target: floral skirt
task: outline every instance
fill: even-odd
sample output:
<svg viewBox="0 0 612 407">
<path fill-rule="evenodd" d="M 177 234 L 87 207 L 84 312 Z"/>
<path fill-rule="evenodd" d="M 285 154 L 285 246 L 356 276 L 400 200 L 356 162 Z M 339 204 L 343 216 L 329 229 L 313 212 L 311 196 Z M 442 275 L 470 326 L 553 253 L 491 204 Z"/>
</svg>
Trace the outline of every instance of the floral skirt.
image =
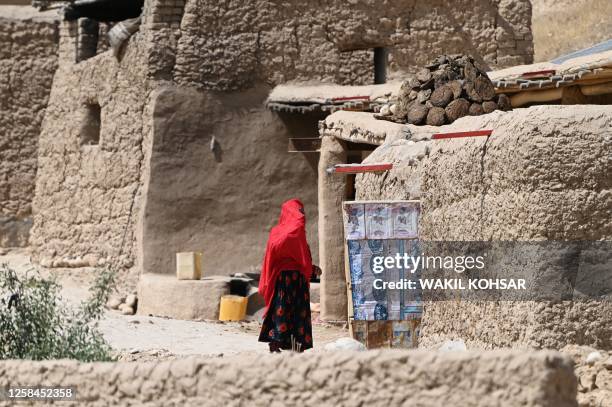
<svg viewBox="0 0 612 407">
<path fill-rule="evenodd" d="M 309 285 L 302 273 L 298 271 L 281 271 L 275 285 L 275 293 L 264 320 L 259 338 L 259 342 L 278 342 L 281 349 L 292 349 L 292 343 L 301 344 L 301 350 L 311 349 L 313 345 L 309 289 Z"/>
</svg>

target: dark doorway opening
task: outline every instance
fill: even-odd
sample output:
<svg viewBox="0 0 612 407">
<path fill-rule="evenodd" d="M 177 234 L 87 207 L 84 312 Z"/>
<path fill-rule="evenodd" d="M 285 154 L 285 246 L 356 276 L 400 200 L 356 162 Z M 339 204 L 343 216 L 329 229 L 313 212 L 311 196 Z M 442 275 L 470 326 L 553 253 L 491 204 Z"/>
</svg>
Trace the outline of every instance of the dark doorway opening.
<svg viewBox="0 0 612 407">
<path fill-rule="evenodd" d="M 386 48 L 382 47 L 375 47 L 374 50 L 374 84 L 382 84 L 386 83 L 387 76 L 387 72 L 388 52 Z"/>
</svg>

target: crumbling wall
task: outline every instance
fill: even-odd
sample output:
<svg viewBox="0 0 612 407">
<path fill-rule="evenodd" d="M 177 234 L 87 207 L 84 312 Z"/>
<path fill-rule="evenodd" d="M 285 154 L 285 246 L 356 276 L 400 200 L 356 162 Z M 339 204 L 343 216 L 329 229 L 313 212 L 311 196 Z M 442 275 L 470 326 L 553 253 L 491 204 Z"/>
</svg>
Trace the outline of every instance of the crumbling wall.
<svg viewBox="0 0 612 407">
<path fill-rule="evenodd" d="M 128 268 L 135 264 L 135 223 L 139 211 L 144 161 L 148 146 L 146 139 L 148 134 L 146 77 L 147 69 L 141 34 L 134 35 L 118 61 L 110 51 L 75 64 L 76 22 L 62 22 L 60 46 L 60 65 L 54 78 L 52 91 L 40 138 L 38 157 L 39 166 L 34 203 L 34 224 L 31 241 L 35 258 L 44 266 L 67 267 L 93 266 L 107 264 Z M 99 129 L 96 128 L 95 110 L 99 112 Z M 100 138 L 95 140 L 96 130 Z"/>
<path fill-rule="evenodd" d="M 207 0 L 187 0 L 176 55 L 174 78 L 177 82 L 212 89 L 230 90 L 241 89 L 263 82 L 272 85 L 289 81 L 317 80 L 342 84 L 372 84 L 374 77 L 373 47 L 389 48 L 389 76 L 393 77 L 406 70 L 412 70 L 429 62 L 431 58 L 444 53 L 469 53 L 490 69 L 532 62 L 533 52 L 531 30 L 531 3 L 526 0 L 473 1 L 457 0 L 450 2 L 441 0 L 431 1 L 405 0 L 381 3 L 377 0 L 325 1 L 316 3 L 299 1 L 276 3 L 259 0 L 239 2 L 222 2 Z"/>
<path fill-rule="evenodd" d="M 485 137 L 431 141 L 431 151 L 413 173 L 401 174 L 400 169 L 381 175 L 368 174 L 357 178 L 357 195 L 359 199 L 402 199 L 422 196 L 421 235 L 422 239 L 455 241 L 470 240 L 521 241 L 564 240 L 575 241 L 612 240 L 612 168 L 609 164 L 612 147 L 608 132 L 612 110 L 609 106 L 539 106 L 505 113 L 498 112 L 478 117 L 463 118 L 451 125 L 438 128 L 438 133 L 492 128 L 494 132 L 490 139 Z M 426 304 L 420 345 L 433 346 L 448 339 L 462 338 L 470 346 L 487 348 L 502 347 L 560 348 L 567 344 L 584 344 L 606 349 L 612 348 L 612 309 L 609 301 L 586 300 L 582 301 L 548 302 L 432 302 Z M 381 150 L 377 156 L 371 155 L 367 160 L 381 160 L 392 155 Z M 608 284 L 609 278 L 602 269 L 601 284 Z M 410 186 L 420 184 L 418 194 L 411 193 Z M 417 137 L 428 137 L 411 126 Z M 396 150 L 410 141 L 399 141 Z"/>
<path fill-rule="evenodd" d="M 416 405 L 424 407 L 437 407 L 441 405 L 555 407 L 576 407 L 577 381 L 570 358 L 552 351 L 530 352 L 504 351 L 443 353 L 419 351 L 386 351 L 317 353 L 294 355 L 255 355 L 206 359 L 193 357 L 167 362 L 80 363 L 72 361 L 0 361 L 0 386 L 75 386 L 77 400 L 64 405 L 75 405 L 85 402 L 99 406 L 128 404 L 204 406 L 239 405 L 265 406 L 274 405 L 318 406 L 323 405 L 358 405 L 379 406 Z"/>
<path fill-rule="evenodd" d="M 51 81 L 57 65 L 58 21 L 47 15 L 39 17 L 31 7 L 0 6 L 0 246 L 26 246 L 32 222 L 31 202 L 33 197 L 37 165 L 37 151 L 40 128 L 51 89 Z"/>
</svg>

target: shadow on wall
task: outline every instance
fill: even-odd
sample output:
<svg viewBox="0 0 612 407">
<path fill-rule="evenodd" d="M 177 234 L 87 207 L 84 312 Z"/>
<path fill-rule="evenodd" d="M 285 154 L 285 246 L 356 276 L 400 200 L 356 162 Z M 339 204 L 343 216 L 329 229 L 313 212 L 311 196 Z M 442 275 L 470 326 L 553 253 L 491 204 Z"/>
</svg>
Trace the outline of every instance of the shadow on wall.
<svg viewBox="0 0 612 407">
<path fill-rule="evenodd" d="M 268 110 L 263 104 L 270 88 L 261 87 L 242 92 L 221 93 L 169 86 L 159 92 L 154 103 L 154 130 L 149 179 L 143 219 L 143 272 L 174 273 L 175 253 L 179 251 L 203 251 L 203 275 L 249 272 L 251 268 L 260 266 L 269 230 L 277 221 L 279 208 L 284 200 L 295 197 L 301 198 L 310 214 L 307 225 L 309 236 L 316 236 L 317 174 L 317 154 L 288 153 L 289 139 L 296 135 L 303 136 L 304 128 L 316 135 L 319 116 L 311 117 L 294 116 L 282 117 Z M 312 253 L 319 251 L 313 241 Z"/>
<path fill-rule="evenodd" d="M 280 112 L 276 113 L 286 128 L 287 132 L 287 146 L 289 146 L 290 138 L 308 138 L 319 139 L 319 121 L 324 120 L 327 115 L 327 113 L 319 111 L 320 112 L 309 112 L 304 114 L 300 114 L 285 112 Z M 307 161 L 315 176 L 317 173 L 319 153 L 301 152 L 289 153 L 292 155 L 300 155 L 300 159 L 303 159 Z"/>
</svg>

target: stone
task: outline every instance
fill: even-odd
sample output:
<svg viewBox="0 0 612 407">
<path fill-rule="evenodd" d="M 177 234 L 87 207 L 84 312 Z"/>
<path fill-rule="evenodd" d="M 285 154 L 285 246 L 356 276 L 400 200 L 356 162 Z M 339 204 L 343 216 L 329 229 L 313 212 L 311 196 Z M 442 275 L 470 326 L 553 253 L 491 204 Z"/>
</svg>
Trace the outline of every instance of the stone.
<svg viewBox="0 0 612 407">
<path fill-rule="evenodd" d="M 172 275 L 146 273 L 141 275 L 138 285 L 138 314 L 165 317 L 188 320 L 218 320 L 221 296 L 230 294 L 230 278 L 221 276 L 204 277 L 200 280 L 178 280 Z"/>
<path fill-rule="evenodd" d="M 416 97 L 416 101 L 421 104 L 426 102 L 430 97 L 432 93 L 432 90 L 430 89 L 425 89 L 427 90 L 423 90 L 419 91 Z"/>
<path fill-rule="evenodd" d="M 124 315 L 134 315 L 135 312 L 134 309 L 126 304 L 121 304 L 119 307 L 119 311 Z"/>
<path fill-rule="evenodd" d="M 508 111 L 512 109 L 512 107 L 510 99 L 506 94 L 499 94 L 497 98 L 497 104 L 500 110 L 504 111 Z"/>
<path fill-rule="evenodd" d="M 475 87 L 474 82 L 465 80 L 467 81 L 464 82 L 463 88 L 470 101 L 479 103 L 483 101 L 482 97 L 481 97 L 475 89 Z"/>
<path fill-rule="evenodd" d="M 592 351 L 594 352 L 591 352 L 586 356 L 585 361 L 587 364 L 591 366 L 600 361 L 604 358 L 603 357 L 601 353 L 597 351 Z"/>
<path fill-rule="evenodd" d="M 428 90 L 426 89 L 433 90 L 435 86 L 435 80 L 433 76 L 432 77 L 432 78 L 426 82 L 424 82 L 420 85 L 418 89 L 423 90 Z"/>
<path fill-rule="evenodd" d="M 422 83 L 428 82 L 432 77 L 431 72 L 429 69 L 423 68 L 425 69 L 421 69 L 416 75 L 416 78 Z"/>
<path fill-rule="evenodd" d="M 340 338 L 333 342 L 329 343 L 325 345 L 325 351 L 363 351 L 367 350 L 365 346 L 360 342 L 352 338 L 344 337 L 345 338 Z"/>
<path fill-rule="evenodd" d="M 492 100 L 495 96 L 495 89 L 492 83 L 488 77 L 484 76 L 478 76 L 474 81 L 474 89 L 483 100 L 487 101 Z"/>
<path fill-rule="evenodd" d="M 124 299 L 123 297 L 113 297 L 109 299 L 106 305 L 109 309 L 117 310 L 123 303 Z"/>
<path fill-rule="evenodd" d="M 453 92 L 450 86 L 444 85 L 433 91 L 429 100 L 431 104 L 437 107 L 446 107 L 451 100 L 453 100 Z"/>
<path fill-rule="evenodd" d="M 482 107 L 482 104 L 474 102 L 475 103 L 471 103 L 469 109 L 469 115 L 476 116 L 478 116 L 484 114 L 484 111 Z"/>
<path fill-rule="evenodd" d="M 473 81 L 477 78 L 478 74 L 478 70 L 476 68 L 472 63 L 468 62 L 463 66 L 463 71 L 465 79 L 472 81 Z"/>
<path fill-rule="evenodd" d="M 427 125 L 436 126 L 440 126 L 446 124 L 445 109 L 438 107 L 432 107 L 428 112 L 426 122 Z"/>
<path fill-rule="evenodd" d="M 133 294 L 131 294 L 127 296 L 126 295 L 125 304 L 128 306 L 134 309 L 136 308 L 137 302 L 137 296 Z"/>
<path fill-rule="evenodd" d="M 482 103 L 482 106 L 484 113 L 490 113 L 498 109 L 498 107 L 496 103 L 492 101 L 486 101 Z"/>
<path fill-rule="evenodd" d="M 470 107 L 470 103 L 466 100 L 462 98 L 459 98 L 449 103 L 445 110 L 446 116 L 450 124 L 459 118 L 467 115 Z"/>
<path fill-rule="evenodd" d="M 411 89 L 417 89 L 421 87 L 421 83 L 416 77 L 412 76 L 410 76 L 405 82 L 407 87 Z"/>
<path fill-rule="evenodd" d="M 460 98 L 463 91 L 463 81 L 461 80 L 455 80 L 448 83 L 448 85 L 453 93 L 453 98 L 456 99 Z"/>
<path fill-rule="evenodd" d="M 429 109 L 425 106 L 417 103 L 413 103 L 410 107 L 408 111 L 407 119 L 408 123 L 413 124 L 421 124 L 426 118 L 428 114 Z"/>
</svg>

